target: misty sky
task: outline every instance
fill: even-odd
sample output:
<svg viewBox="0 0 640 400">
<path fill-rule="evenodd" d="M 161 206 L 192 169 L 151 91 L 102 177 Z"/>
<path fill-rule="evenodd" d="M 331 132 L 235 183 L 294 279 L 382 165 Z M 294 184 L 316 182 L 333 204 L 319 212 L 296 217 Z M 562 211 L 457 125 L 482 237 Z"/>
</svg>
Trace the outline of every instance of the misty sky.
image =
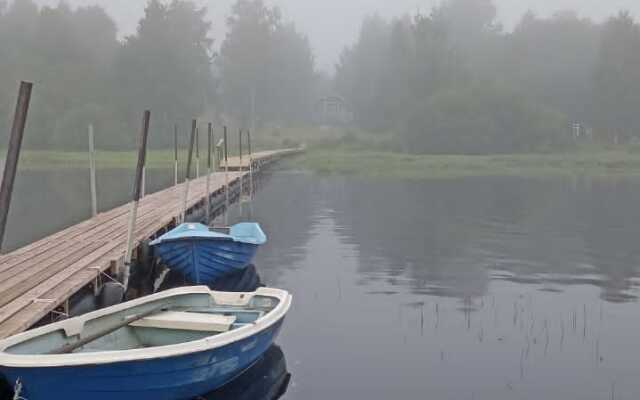
<svg viewBox="0 0 640 400">
<path fill-rule="evenodd" d="M 300 29 L 308 34 L 319 65 L 323 70 L 332 71 L 338 56 L 344 46 L 353 42 L 357 35 L 362 18 L 368 14 L 377 13 L 384 16 L 398 16 L 418 10 L 428 11 L 434 4 L 438 4 L 440 0 L 266 0 L 281 7 L 286 18 L 294 20 Z M 547 15 L 561 9 L 573 9 L 579 11 L 579 15 L 600 20 L 613 14 L 622 9 L 630 10 L 636 17 L 640 16 L 640 0 L 495 0 L 500 12 L 500 19 L 508 28 L 527 10 L 531 10 L 540 15 Z M 134 31 L 138 20 L 142 16 L 146 0 L 66 0 L 73 5 L 81 5 L 98 4 L 103 6 L 117 22 L 123 36 Z M 212 35 L 219 45 L 224 36 L 224 21 L 234 0 L 195 0 L 198 4 L 206 5 L 209 9 L 211 18 L 214 23 Z M 57 5 L 58 0 L 35 0 L 41 4 Z"/>
</svg>

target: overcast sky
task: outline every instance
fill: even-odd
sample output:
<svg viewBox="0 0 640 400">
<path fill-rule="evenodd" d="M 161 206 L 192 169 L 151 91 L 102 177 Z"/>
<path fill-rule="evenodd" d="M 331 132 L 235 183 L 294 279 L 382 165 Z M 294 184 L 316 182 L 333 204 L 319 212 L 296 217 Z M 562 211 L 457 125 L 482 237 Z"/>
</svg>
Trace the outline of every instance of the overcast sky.
<svg viewBox="0 0 640 400">
<path fill-rule="evenodd" d="M 300 30 L 308 34 L 320 67 L 331 72 L 342 48 L 356 39 L 362 17 L 376 12 L 381 15 L 389 17 L 413 13 L 417 10 L 428 11 L 434 4 L 438 4 L 440 0 L 266 0 L 281 7 L 285 17 L 296 22 Z M 526 10 L 531 10 L 540 15 L 547 15 L 559 10 L 568 9 L 577 10 L 581 16 L 589 17 L 600 20 L 624 9 L 630 10 L 636 16 L 640 16 L 640 0 L 494 0 L 499 9 L 499 18 L 509 28 Z M 117 22 L 123 35 L 133 32 L 139 19 L 143 13 L 146 0 L 66 0 L 73 5 L 82 5 L 97 4 L 102 5 Z M 214 26 L 212 35 L 219 45 L 224 36 L 224 22 L 234 0 L 194 0 L 198 3 L 208 7 Z M 57 4 L 59 0 L 35 0 L 41 4 Z"/>
</svg>

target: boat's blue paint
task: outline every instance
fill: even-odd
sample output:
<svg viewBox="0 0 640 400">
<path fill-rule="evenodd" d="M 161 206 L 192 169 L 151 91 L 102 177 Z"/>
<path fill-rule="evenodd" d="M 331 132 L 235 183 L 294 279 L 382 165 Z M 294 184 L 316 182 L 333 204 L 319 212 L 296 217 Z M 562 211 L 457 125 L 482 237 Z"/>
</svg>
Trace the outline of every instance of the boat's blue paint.
<svg viewBox="0 0 640 400">
<path fill-rule="evenodd" d="M 239 375 L 256 362 L 273 343 L 281 327 L 283 318 L 275 324 L 258 334 L 220 348 L 177 357 L 77 367 L 37 368 L 16 368 L 0 367 L 0 372 L 6 376 L 9 382 L 15 383 L 19 378 L 23 385 L 22 398 L 29 400 L 187 400 L 219 388 Z"/>
<path fill-rule="evenodd" d="M 195 284 L 209 284 L 230 273 L 243 269 L 250 264 L 259 246 L 266 243 L 267 237 L 257 223 L 243 223 L 232 226 L 228 235 L 213 231 L 205 225 L 197 223 L 187 223 L 181 225 L 152 242 L 151 245 L 154 249 L 154 254 L 171 269 L 184 275 L 186 279 Z"/>
</svg>

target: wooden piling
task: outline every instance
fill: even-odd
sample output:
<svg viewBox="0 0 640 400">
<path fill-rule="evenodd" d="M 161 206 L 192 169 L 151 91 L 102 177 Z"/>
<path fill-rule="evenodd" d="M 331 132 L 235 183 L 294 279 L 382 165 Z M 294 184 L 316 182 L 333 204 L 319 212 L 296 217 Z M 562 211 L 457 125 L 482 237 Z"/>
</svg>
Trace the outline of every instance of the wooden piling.
<svg viewBox="0 0 640 400">
<path fill-rule="evenodd" d="M 91 123 L 88 128 L 89 144 L 89 151 L 90 173 L 90 180 L 91 202 L 92 217 L 95 217 L 97 214 L 97 200 L 96 177 L 96 157 L 94 138 L 94 128 Z"/>
<path fill-rule="evenodd" d="M 178 129 L 177 125 L 178 124 L 174 125 L 174 186 L 178 186 Z"/>
<path fill-rule="evenodd" d="M 248 149 L 249 165 L 249 178 L 250 182 L 249 195 L 250 200 L 254 199 L 253 198 L 253 161 L 252 157 L 251 138 L 251 130 L 247 130 L 247 145 Z"/>
<path fill-rule="evenodd" d="M 144 198 L 146 195 L 146 166 L 143 166 L 142 174 L 141 187 L 141 198 Z"/>
<path fill-rule="evenodd" d="M 199 150 L 199 130 L 196 126 L 195 146 L 196 152 L 196 179 L 200 177 L 200 173 Z"/>
<path fill-rule="evenodd" d="M 243 169 L 243 164 L 242 133 L 242 129 L 239 129 L 239 136 L 238 134 L 239 142 L 239 170 L 242 171 Z M 241 175 L 240 180 L 240 191 L 239 200 L 241 204 L 243 200 L 243 193 L 244 193 L 243 189 L 244 181 L 243 183 L 243 178 Z"/>
<path fill-rule="evenodd" d="M 146 161 L 147 142 L 149 129 L 150 117 L 150 111 L 146 110 L 143 116 L 142 129 L 140 134 L 138 154 L 138 158 L 135 177 L 133 195 L 130 212 L 127 239 L 127 246 L 125 256 L 125 267 L 123 281 L 125 292 L 128 287 L 133 249 L 134 233 L 135 232 L 138 206 L 142 192 L 142 186 L 143 172 Z"/>
<path fill-rule="evenodd" d="M 213 138 L 212 123 L 208 123 L 207 138 L 208 136 L 207 145 L 207 166 L 206 189 L 206 219 L 208 226 L 211 222 L 211 195 L 210 182 L 212 171 L 212 148 Z"/>
<path fill-rule="evenodd" d="M 227 128 L 225 125 L 224 130 L 224 149 L 225 171 L 225 209 L 224 218 L 225 226 L 228 226 L 228 219 L 229 197 L 229 190 L 228 167 L 228 141 Z"/>
<path fill-rule="evenodd" d="M 24 133 L 30 102 L 33 85 L 32 82 L 20 82 L 19 91 L 9 142 L 2 183 L 0 189 L 0 252 L 4 241 L 5 232 L 12 195 Z"/>
<path fill-rule="evenodd" d="M 183 202 L 181 222 L 185 223 L 187 208 L 187 203 L 189 190 L 189 186 L 191 175 L 191 168 L 193 153 L 194 144 L 197 130 L 197 122 L 194 118 L 192 121 L 192 126 L 190 138 L 190 143 L 189 147 L 185 184 L 184 182 Z"/>
</svg>

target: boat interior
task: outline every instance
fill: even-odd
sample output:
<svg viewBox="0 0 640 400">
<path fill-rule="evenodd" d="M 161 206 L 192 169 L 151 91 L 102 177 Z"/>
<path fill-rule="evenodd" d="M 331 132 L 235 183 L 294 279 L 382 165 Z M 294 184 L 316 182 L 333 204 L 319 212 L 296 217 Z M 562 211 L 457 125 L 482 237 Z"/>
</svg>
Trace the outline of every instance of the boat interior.
<svg viewBox="0 0 640 400">
<path fill-rule="evenodd" d="M 275 308 L 279 299 L 265 296 L 255 296 L 245 305 L 216 304 L 209 294 L 188 294 L 148 303 L 84 321 L 82 317 L 70 319 L 43 328 L 42 334 L 10 346 L 3 351 L 12 354 L 50 354 L 91 353 L 109 351 L 122 351 L 171 345 L 199 340 L 218 335 L 252 324 Z"/>
</svg>

